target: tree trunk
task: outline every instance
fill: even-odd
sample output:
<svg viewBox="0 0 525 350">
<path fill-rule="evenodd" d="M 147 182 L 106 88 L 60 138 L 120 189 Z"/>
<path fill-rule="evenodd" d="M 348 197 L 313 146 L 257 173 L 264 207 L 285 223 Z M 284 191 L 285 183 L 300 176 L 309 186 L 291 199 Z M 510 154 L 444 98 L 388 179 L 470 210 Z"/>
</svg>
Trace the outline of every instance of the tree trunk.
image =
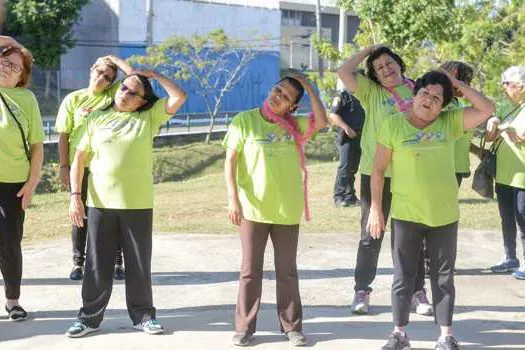
<svg viewBox="0 0 525 350">
<path fill-rule="evenodd" d="M 46 70 L 45 77 L 45 90 L 44 95 L 46 99 L 49 98 L 50 90 L 51 76 L 51 72 L 50 70 Z"/>
<path fill-rule="evenodd" d="M 207 135 L 205 141 L 206 144 L 210 144 L 211 140 L 211 136 L 213 132 L 214 124 L 215 126 L 215 121 L 217 113 L 213 113 L 211 116 L 210 123 Z"/>
</svg>

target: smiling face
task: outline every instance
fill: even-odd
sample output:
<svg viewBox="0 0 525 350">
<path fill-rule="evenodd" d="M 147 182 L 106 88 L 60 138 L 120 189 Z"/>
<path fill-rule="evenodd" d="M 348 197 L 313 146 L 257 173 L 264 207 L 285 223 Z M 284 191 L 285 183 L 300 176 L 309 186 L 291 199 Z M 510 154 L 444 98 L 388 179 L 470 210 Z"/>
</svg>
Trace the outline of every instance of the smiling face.
<svg viewBox="0 0 525 350">
<path fill-rule="evenodd" d="M 147 102 L 144 97 L 144 88 L 138 77 L 132 76 L 125 79 L 121 84 L 115 96 L 115 104 L 118 111 L 125 112 L 134 112 Z"/>
<path fill-rule="evenodd" d="M 376 76 L 381 85 L 387 87 L 393 87 L 402 83 L 403 79 L 401 67 L 390 55 L 386 54 L 382 54 L 372 62 L 372 66 L 374 70 Z"/>
<path fill-rule="evenodd" d="M 21 76 L 23 72 L 23 59 L 21 54 L 17 52 L 14 52 L 9 55 L 0 57 L 0 86 L 10 88 L 18 87 L 21 80 Z"/>
<path fill-rule="evenodd" d="M 443 89 L 442 85 L 438 84 L 430 84 L 426 86 L 421 88 L 420 88 L 414 98 L 413 110 L 415 114 L 419 119 L 424 120 L 428 122 L 435 120 L 442 111 L 444 99 L 443 94 Z"/>
<path fill-rule="evenodd" d="M 299 95 L 299 93 L 293 85 L 287 80 L 283 80 L 276 85 L 274 87 L 267 98 L 268 104 L 270 108 L 276 115 L 283 116 L 294 111 L 298 104 L 295 102 Z"/>
</svg>

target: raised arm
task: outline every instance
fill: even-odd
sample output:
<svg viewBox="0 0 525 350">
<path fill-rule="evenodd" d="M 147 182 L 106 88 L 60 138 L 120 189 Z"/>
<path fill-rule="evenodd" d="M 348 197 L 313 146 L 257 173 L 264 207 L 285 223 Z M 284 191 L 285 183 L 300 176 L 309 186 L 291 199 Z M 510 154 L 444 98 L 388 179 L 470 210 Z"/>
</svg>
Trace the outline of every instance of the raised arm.
<svg viewBox="0 0 525 350">
<path fill-rule="evenodd" d="M 166 91 L 168 94 L 168 99 L 166 103 L 166 113 L 171 114 L 175 114 L 185 102 L 187 98 L 187 94 L 175 83 L 172 80 L 161 74 L 151 70 L 145 70 L 143 71 L 139 71 L 138 73 L 148 78 L 157 80 Z"/>
<path fill-rule="evenodd" d="M 323 129 L 327 124 L 327 120 L 326 111 L 318 95 L 310 83 L 306 79 L 304 76 L 298 75 L 293 75 L 293 78 L 297 79 L 301 84 L 304 88 L 307 94 L 309 95 L 312 107 L 313 112 L 315 117 L 315 128 L 317 131 Z"/>
<path fill-rule="evenodd" d="M 12 47 L 14 48 L 25 49 L 25 47 L 16 41 L 16 40 L 9 36 L 0 36 L 0 47 Z"/>
<path fill-rule="evenodd" d="M 357 89 L 357 80 L 356 75 L 357 69 L 360 63 L 367 57 L 376 49 L 383 45 L 373 45 L 362 50 L 356 53 L 347 59 L 340 67 L 337 72 L 339 77 L 345 86 L 348 91 L 352 93 Z"/>
<path fill-rule="evenodd" d="M 127 75 L 132 74 L 134 70 L 134 69 L 129 63 L 122 59 L 116 56 L 112 55 L 108 55 L 101 58 L 101 59 L 110 61 L 114 64 L 122 71 Z"/>
</svg>

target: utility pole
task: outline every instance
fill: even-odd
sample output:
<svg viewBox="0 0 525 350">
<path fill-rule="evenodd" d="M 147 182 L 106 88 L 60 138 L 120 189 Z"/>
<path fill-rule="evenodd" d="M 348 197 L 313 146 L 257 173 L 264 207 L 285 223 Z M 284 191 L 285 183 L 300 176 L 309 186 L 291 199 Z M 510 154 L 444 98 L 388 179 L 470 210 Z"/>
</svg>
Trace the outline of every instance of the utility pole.
<svg viewBox="0 0 525 350">
<path fill-rule="evenodd" d="M 339 18 L 339 28 L 338 47 L 339 53 L 342 54 L 344 49 L 344 45 L 347 41 L 347 16 L 346 12 L 343 7 L 340 7 Z M 337 89 L 341 91 L 344 87 L 344 86 L 341 80 L 339 78 L 337 81 Z M 339 65 L 342 63 L 340 62 L 337 64 Z"/>
<path fill-rule="evenodd" d="M 322 41 L 322 31 L 321 10 L 321 0 L 317 0 L 316 3 L 316 19 L 317 35 L 319 40 Z M 319 77 L 322 81 L 324 75 L 324 71 L 323 60 L 322 56 L 318 53 L 318 65 Z"/>
<path fill-rule="evenodd" d="M 146 0 L 147 25 L 146 40 L 146 42 L 148 47 L 153 45 L 153 0 Z"/>
</svg>

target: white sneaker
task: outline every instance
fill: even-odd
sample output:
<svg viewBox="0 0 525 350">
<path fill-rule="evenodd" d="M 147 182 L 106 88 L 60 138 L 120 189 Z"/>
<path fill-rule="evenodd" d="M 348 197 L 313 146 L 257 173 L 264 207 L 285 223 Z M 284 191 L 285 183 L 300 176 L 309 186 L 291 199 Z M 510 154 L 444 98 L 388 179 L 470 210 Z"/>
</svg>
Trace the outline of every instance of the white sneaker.
<svg viewBox="0 0 525 350">
<path fill-rule="evenodd" d="M 354 314 L 364 315 L 369 313 L 370 305 L 370 294 L 363 290 L 361 290 L 356 292 L 354 296 L 354 300 L 351 307 L 351 312 Z"/>
<path fill-rule="evenodd" d="M 426 291 L 425 290 L 421 290 L 416 292 L 415 292 L 412 298 L 412 310 L 416 312 L 416 313 L 420 315 L 429 316 L 433 315 L 433 308 L 431 304 L 429 302 L 426 295 Z"/>
</svg>

